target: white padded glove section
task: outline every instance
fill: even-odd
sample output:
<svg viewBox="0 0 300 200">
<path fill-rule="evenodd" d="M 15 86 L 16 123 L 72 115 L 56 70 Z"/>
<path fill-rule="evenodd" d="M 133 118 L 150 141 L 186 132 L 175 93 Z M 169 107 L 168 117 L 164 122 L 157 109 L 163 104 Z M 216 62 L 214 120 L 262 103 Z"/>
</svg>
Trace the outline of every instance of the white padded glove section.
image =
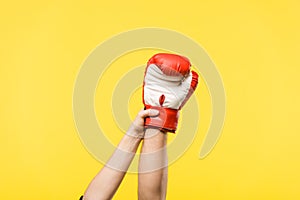
<svg viewBox="0 0 300 200">
<path fill-rule="evenodd" d="M 165 107 L 175 109 L 179 109 L 182 103 L 185 99 L 189 91 L 191 85 L 192 77 L 191 71 L 188 76 L 184 80 L 182 76 L 168 76 L 163 73 L 155 64 L 150 64 L 147 69 L 144 80 L 144 100 L 145 104 L 153 106 L 160 106 L 159 99 L 161 95 L 165 95 L 165 100 L 162 107 Z"/>
</svg>

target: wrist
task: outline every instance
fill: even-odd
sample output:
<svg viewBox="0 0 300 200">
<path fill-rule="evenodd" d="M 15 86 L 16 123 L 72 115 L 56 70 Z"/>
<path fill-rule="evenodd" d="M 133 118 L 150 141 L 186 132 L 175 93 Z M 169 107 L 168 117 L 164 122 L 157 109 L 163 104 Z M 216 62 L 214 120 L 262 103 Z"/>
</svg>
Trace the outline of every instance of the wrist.
<svg viewBox="0 0 300 200">
<path fill-rule="evenodd" d="M 179 111 L 176 109 L 161 107 L 157 106 L 145 105 L 145 108 L 148 109 L 154 109 L 159 111 L 159 115 L 154 117 L 147 117 L 145 120 L 145 128 L 158 128 L 160 131 L 165 132 L 170 132 L 175 133 L 177 127 L 179 116 Z"/>
<path fill-rule="evenodd" d="M 138 137 L 126 134 L 122 139 L 118 146 L 119 149 L 127 152 L 134 152 L 132 153 L 136 152 L 137 149 L 142 139 L 141 137 Z"/>
</svg>

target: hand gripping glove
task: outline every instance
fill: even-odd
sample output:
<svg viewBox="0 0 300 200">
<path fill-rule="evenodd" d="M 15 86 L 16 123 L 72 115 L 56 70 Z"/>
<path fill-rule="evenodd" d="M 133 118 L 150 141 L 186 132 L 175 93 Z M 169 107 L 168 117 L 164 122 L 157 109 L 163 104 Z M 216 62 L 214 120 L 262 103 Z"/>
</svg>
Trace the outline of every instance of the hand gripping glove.
<svg viewBox="0 0 300 200">
<path fill-rule="evenodd" d="M 189 60 L 185 57 L 175 54 L 159 53 L 150 58 L 145 71 L 143 87 L 143 102 L 146 109 L 154 109 L 159 110 L 160 114 L 156 117 L 147 117 L 145 120 L 145 127 L 148 128 L 152 127 L 160 129 L 162 131 L 175 133 L 177 127 L 179 116 L 179 111 L 184 105 L 193 93 L 197 86 L 198 82 L 198 74 L 195 72 L 190 70 L 191 64 Z"/>
</svg>

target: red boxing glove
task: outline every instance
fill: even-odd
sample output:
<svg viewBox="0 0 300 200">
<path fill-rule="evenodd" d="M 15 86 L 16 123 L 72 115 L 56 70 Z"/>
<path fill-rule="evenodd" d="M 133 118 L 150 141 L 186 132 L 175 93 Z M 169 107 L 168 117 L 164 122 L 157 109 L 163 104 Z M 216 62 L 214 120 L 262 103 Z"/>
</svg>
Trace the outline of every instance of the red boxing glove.
<svg viewBox="0 0 300 200">
<path fill-rule="evenodd" d="M 148 61 L 144 77 L 143 94 L 143 102 L 146 109 L 152 108 L 160 111 L 159 116 L 146 118 L 145 123 L 145 127 L 147 128 L 151 127 L 158 128 L 162 131 L 175 133 L 177 127 L 179 115 L 179 111 L 184 105 L 193 93 L 197 86 L 198 82 L 198 74 L 195 72 L 190 70 L 191 64 L 187 58 L 176 54 L 160 53 L 155 55 Z"/>
</svg>

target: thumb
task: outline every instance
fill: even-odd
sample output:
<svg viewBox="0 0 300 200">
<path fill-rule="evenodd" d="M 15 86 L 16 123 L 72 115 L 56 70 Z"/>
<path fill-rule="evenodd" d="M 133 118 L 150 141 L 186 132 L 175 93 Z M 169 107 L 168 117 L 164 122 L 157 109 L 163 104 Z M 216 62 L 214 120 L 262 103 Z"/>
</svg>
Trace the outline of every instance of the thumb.
<svg viewBox="0 0 300 200">
<path fill-rule="evenodd" d="M 159 111 L 154 109 L 149 109 L 145 110 L 141 110 L 139 114 L 139 115 L 143 118 L 151 116 L 157 116 L 159 113 Z"/>
</svg>

